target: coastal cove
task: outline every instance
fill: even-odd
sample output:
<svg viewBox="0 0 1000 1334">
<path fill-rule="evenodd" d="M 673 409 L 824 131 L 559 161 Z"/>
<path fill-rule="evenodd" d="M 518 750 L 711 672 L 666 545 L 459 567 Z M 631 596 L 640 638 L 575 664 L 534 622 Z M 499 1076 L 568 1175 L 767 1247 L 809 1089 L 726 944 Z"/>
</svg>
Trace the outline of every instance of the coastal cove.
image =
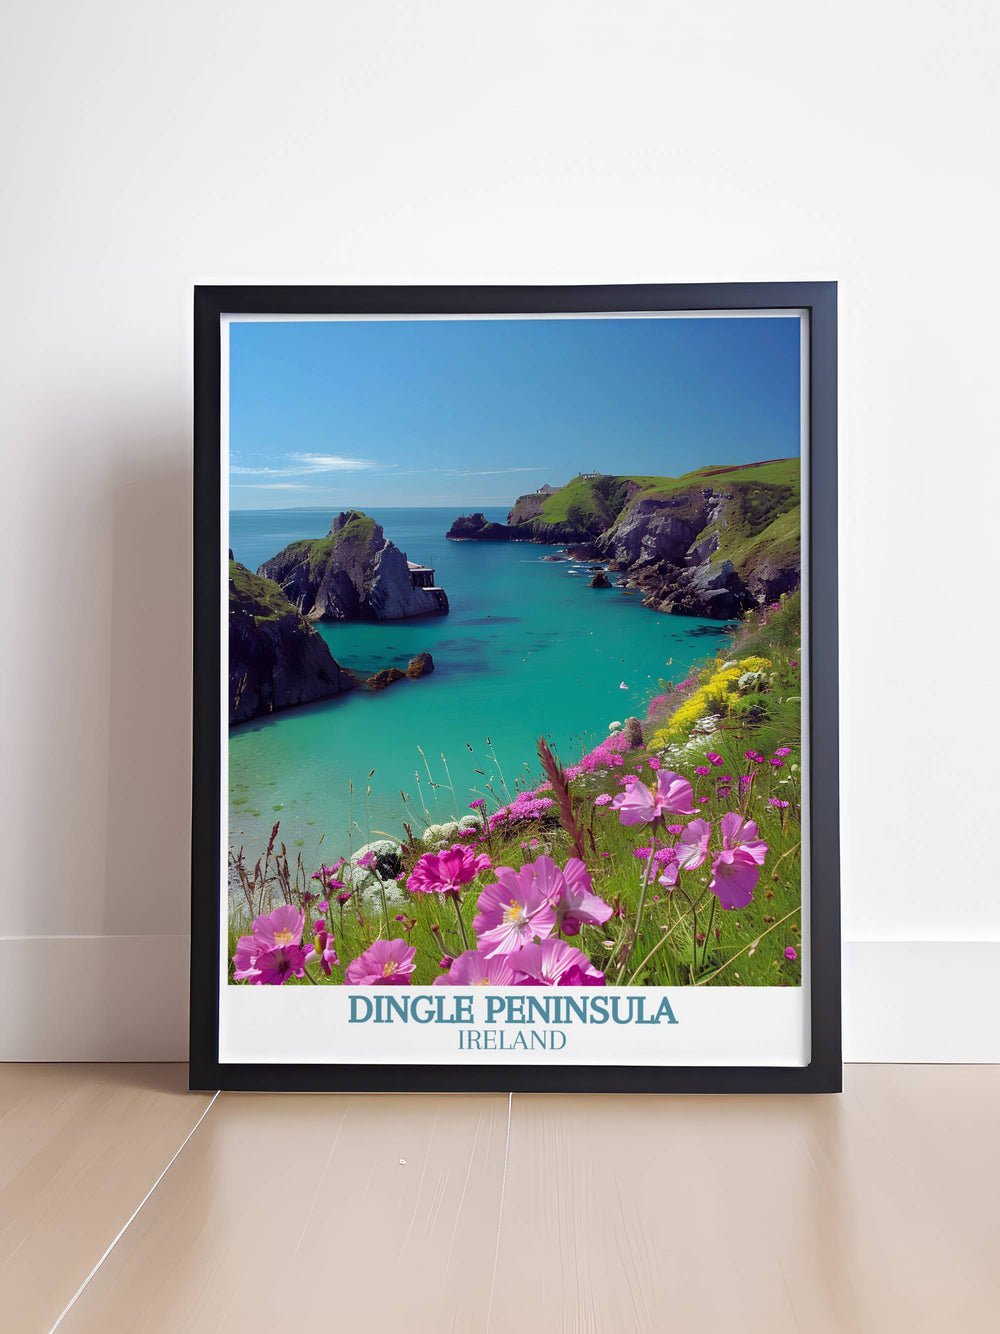
<svg viewBox="0 0 1000 1334">
<path fill-rule="evenodd" d="M 434 674 L 376 693 L 360 690 L 246 722 L 229 730 L 230 845 L 244 848 L 251 863 L 262 853 L 275 820 L 291 855 L 298 849 L 309 863 L 333 859 L 381 834 L 402 835 L 402 788 L 429 823 L 468 813 L 468 802 L 482 795 L 492 809 L 519 780 L 536 776 L 535 743 L 544 734 L 567 763 L 607 735 L 608 722 L 644 712 L 660 678 L 681 680 L 691 663 L 715 651 L 728 623 L 653 612 L 619 589 L 588 588 L 589 573 L 581 565 L 544 559 L 562 549 L 523 542 L 450 542 L 445 536 L 458 511 L 454 508 L 366 509 L 411 560 L 433 567 L 450 603 L 451 614 L 388 622 L 317 623 L 338 664 L 362 677 L 406 662 L 423 651 L 434 655 Z M 228 545 L 251 572 L 294 540 L 325 536 L 333 514 L 326 509 L 232 511 Z M 507 508 L 486 508 L 486 519 L 504 522 Z"/>
</svg>

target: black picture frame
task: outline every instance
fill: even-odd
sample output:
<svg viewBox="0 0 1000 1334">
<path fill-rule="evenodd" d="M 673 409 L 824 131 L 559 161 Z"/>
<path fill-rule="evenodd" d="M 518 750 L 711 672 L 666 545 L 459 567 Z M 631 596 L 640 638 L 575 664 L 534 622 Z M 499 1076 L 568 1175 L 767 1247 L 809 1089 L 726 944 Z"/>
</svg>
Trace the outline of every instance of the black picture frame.
<svg viewBox="0 0 1000 1334">
<path fill-rule="evenodd" d="M 842 1089 L 838 715 L 837 445 L 837 284 L 820 281 L 552 286 L 197 286 L 194 292 L 194 597 L 190 1089 L 304 1092 L 831 1093 Z M 227 315 L 490 315 L 781 310 L 793 308 L 809 312 L 809 384 L 808 589 L 810 613 L 806 627 L 811 705 L 807 720 L 811 760 L 809 792 L 809 920 L 811 1061 L 802 1067 L 405 1065 L 237 1064 L 219 1062 L 219 905 L 221 748 L 226 742 L 219 715 L 221 661 L 218 565 L 220 545 L 221 319 Z"/>
</svg>

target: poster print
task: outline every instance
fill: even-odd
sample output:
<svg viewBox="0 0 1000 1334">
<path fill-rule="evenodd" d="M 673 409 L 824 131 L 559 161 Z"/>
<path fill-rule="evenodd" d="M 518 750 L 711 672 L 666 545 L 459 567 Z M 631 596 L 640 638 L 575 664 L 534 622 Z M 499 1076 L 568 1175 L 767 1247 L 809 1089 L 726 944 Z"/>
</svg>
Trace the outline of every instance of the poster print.
<svg viewBox="0 0 1000 1334">
<path fill-rule="evenodd" d="M 366 1070 L 378 1066 L 501 1072 L 750 1067 L 805 1071 L 813 1064 L 810 830 L 808 521 L 810 321 L 804 308 L 748 310 L 413 314 L 230 314 L 219 318 L 219 562 L 222 711 L 217 1052 L 220 1065 Z"/>
</svg>

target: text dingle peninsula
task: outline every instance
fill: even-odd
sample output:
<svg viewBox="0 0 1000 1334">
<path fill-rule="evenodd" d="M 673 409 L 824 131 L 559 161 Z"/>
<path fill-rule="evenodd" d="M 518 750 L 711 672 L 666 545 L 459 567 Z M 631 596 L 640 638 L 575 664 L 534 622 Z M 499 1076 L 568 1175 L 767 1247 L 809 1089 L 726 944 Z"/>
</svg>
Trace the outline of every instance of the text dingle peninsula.
<svg viewBox="0 0 1000 1334">
<path fill-rule="evenodd" d="M 608 994 L 589 996 L 524 994 L 503 992 L 483 995 L 384 995 L 350 994 L 349 1024 L 416 1024 L 455 1025 L 457 1050 L 497 1050 L 501 1051 L 560 1050 L 567 1046 L 567 1029 L 575 1025 L 654 1025 L 678 1023 L 668 998 L 625 994 Z"/>
</svg>

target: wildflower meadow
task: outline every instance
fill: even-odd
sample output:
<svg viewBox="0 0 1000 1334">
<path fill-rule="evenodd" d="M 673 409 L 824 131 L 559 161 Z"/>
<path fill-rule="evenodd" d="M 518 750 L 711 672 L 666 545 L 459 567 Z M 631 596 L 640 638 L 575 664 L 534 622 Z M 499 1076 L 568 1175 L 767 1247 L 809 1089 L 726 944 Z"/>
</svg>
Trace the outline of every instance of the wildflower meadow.
<svg viewBox="0 0 1000 1334">
<path fill-rule="evenodd" d="M 801 666 L 798 593 L 745 616 L 716 655 L 678 684 L 663 680 L 638 725 L 615 726 L 597 748 L 568 764 L 540 738 L 535 781 L 508 789 L 501 778 L 487 796 L 458 796 L 445 775 L 431 784 L 454 800 L 454 820 L 429 824 L 401 793 L 400 833 L 307 865 L 300 853 L 291 861 L 275 823 L 268 846 L 251 865 L 242 846 L 230 851 L 230 980 L 234 985 L 641 986 L 796 986 L 801 982 Z"/>
</svg>

